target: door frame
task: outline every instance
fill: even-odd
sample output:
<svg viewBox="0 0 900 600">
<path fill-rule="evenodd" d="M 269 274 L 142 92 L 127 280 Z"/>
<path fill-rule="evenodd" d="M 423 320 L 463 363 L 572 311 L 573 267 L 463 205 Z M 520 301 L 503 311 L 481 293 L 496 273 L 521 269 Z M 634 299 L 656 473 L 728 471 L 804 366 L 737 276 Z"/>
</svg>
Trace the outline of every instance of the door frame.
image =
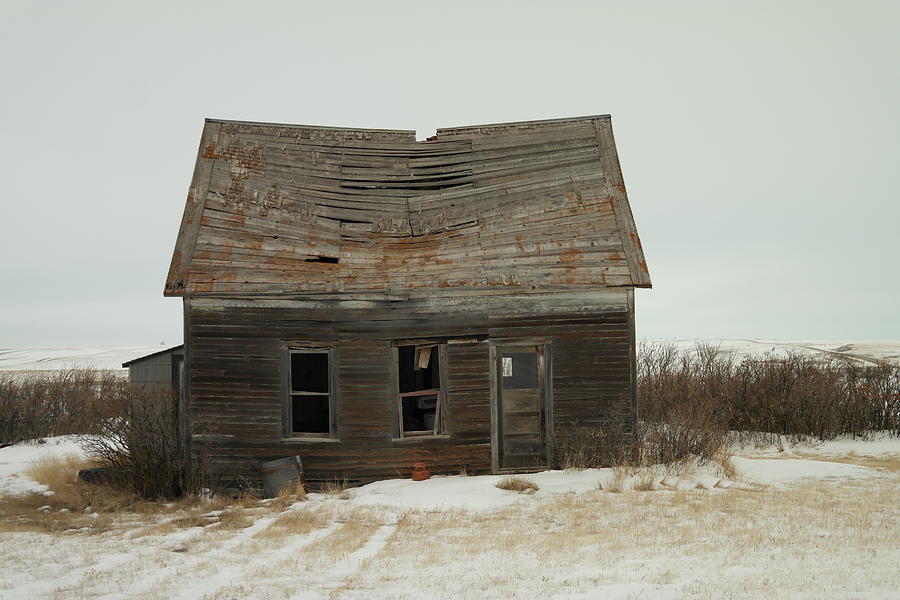
<svg viewBox="0 0 900 600">
<path fill-rule="evenodd" d="M 544 442 L 543 453 L 547 469 L 555 464 L 555 454 L 553 416 L 553 361 L 551 340 L 544 338 L 525 338 L 503 339 L 494 338 L 489 341 L 491 420 L 491 464 L 493 473 L 513 472 L 523 470 L 518 468 L 500 469 L 500 450 L 502 441 L 500 437 L 500 381 L 498 374 L 501 364 L 499 359 L 501 355 L 500 348 L 518 347 L 527 348 L 541 347 L 543 356 L 543 377 L 544 385 L 542 403 L 544 418 L 543 438 Z"/>
</svg>

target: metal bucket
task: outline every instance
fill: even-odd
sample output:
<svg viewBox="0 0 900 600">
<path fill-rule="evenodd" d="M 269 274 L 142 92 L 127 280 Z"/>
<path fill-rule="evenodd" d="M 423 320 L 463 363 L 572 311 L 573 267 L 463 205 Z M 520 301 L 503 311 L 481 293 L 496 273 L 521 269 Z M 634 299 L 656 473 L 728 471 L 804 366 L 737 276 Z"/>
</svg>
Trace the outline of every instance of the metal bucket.
<svg viewBox="0 0 900 600">
<path fill-rule="evenodd" d="M 261 466 L 264 491 L 266 497 L 275 497 L 284 488 L 296 485 L 299 482 L 303 482 L 303 469 L 301 460 L 299 456 L 292 456 L 272 461 L 264 462 Z"/>
</svg>

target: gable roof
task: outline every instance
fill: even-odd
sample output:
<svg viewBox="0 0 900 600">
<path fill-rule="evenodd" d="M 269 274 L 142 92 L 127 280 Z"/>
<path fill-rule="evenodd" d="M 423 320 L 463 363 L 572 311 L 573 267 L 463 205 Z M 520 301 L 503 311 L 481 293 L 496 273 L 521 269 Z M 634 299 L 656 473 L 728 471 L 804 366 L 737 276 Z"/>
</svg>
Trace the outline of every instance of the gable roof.
<svg viewBox="0 0 900 600">
<path fill-rule="evenodd" d="M 165 289 L 166 296 L 238 296 L 242 295 L 408 297 L 481 289 L 524 291 L 621 286 L 650 287 L 650 280 L 626 195 L 608 115 L 439 129 L 432 139 L 416 142 L 414 131 L 339 128 L 207 120 Z"/>
</svg>

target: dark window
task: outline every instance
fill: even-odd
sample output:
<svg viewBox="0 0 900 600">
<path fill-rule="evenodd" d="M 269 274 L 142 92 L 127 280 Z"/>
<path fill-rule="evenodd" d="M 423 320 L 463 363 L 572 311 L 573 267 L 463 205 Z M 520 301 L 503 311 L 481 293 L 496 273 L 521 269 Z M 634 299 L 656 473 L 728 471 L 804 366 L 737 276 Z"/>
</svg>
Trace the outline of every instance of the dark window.
<svg viewBox="0 0 900 600">
<path fill-rule="evenodd" d="M 503 389 L 535 389 L 539 387 L 538 372 L 537 354 L 533 352 L 528 352 L 522 353 L 513 352 L 509 353 L 504 353 L 502 357 L 502 385 Z"/>
<path fill-rule="evenodd" d="M 291 357 L 291 379 L 292 391 L 328 394 L 328 352 L 315 353 L 311 352 L 292 352 Z"/>
<path fill-rule="evenodd" d="M 437 345 L 398 346 L 398 390 L 399 436 L 403 437 L 411 435 L 435 435 L 441 431 L 442 395 L 440 377 L 440 353 Z"/>
<path fill-rule="evenodd" d="M 291 433 L 318 434 L 325 436 L 330 435 L 330 370 L 328 351 L 290 351 L 290 411 Z"/>
</svg>

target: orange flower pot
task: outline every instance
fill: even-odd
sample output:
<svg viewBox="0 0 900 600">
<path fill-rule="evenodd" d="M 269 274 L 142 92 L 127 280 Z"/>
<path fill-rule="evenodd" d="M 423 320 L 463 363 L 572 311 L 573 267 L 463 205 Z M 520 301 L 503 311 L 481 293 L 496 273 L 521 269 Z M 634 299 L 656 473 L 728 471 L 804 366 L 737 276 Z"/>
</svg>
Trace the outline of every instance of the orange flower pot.
<svg viewBox="0 0 900 600">
<path fill-rule="evenodd" d="M 414 462 L 413 465 L 412 476 L 412 480 L 417 481 L 421 481 L 426 480 L 430 478 L 430 474 L 425 463 L 423 462 Z"/>
</svg>

